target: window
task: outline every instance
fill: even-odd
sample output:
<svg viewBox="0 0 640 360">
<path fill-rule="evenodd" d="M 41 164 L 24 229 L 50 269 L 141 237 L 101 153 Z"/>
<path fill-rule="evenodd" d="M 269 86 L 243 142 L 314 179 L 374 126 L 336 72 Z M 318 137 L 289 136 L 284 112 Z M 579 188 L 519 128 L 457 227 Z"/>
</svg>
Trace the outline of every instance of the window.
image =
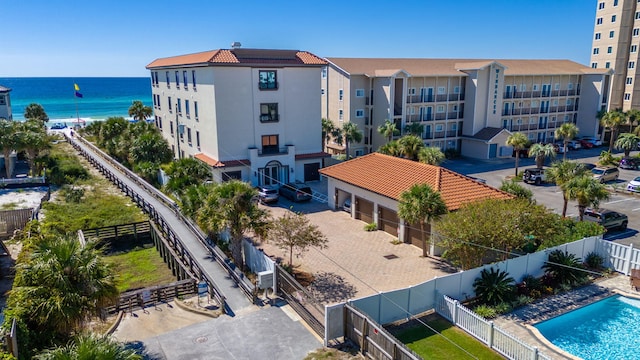
<svg viewBox="0 0 640 360">
<path fill-rule="evenodd" d="M 194 101 L 194 110 L 195 120 L 198 121 L 198 105 L 197 101 Z"/>
<path fill-rule="evenodd" d="M 569 120 L 569 115 L 564 115 L 564 122 L 568 122 Z"/>
<path fill-rule="evenodd" d="M 631 53 L 636 53 L 637 51 L 637 45 L 631 45 L 630 50 Z"/>
<path fill-rule="evenodd" d="M 631 94 L 629 93 L 625 93 L 624 95 L 624 99 L 625 101 L 629 101 L 631 97 Z"/>
<path fill-rule="evenodd" d="M 343 89 L 339 89 L 339 101 L 342 101 L 343 99 Z"/>
<path fill-rule="evenodd" d="M 633 31 L 633 36 L 639 36 L 640 34 L 640 28 L 634 28 Z"/>
<path fill-rule="evenodd" d="M 523 124 L 522 123 L 522 119 L 520 118 L 519 118 L 516 120 L 516 124 L 519 125 Z"/>
<path fill-rule="evenodd" d="M 355 113 L 356 118 L 363 118 L 364 116 L 364 110 L 362 109 L 357 109 L 356 108 Z"/>
<path fill-rule="evenodd" d="M 324 96 L 325 94 L 325 90 L 323 87 L 321 90 L 321 95 Z"/>
<path fill-rule="evenodd" d="M 627 77 L 626 80 L 626 84 L 628 85 L 632 85 L 633 81 L 633 78 L 631 77 Z"/>
<path fill-rule="evenodd" d="M 175 71 L 175 78 L 176 86 L 179 90 L 180 86 L 179 71 Z"/>
<path fill-rule="evenodd" d="M 277 153 L 279 150 L 278 135 L 263 135 L 262 138 L 262 153 Z"/>
<path fill-rule="evenodd" d="M 630 61 L 628 64 L 628 68 L 630 69 L 634 69 L 635 67 L 635 63 L 634 61 Z"/>
<path fill-rule="evenodd" d="M 567 106 L 572 105 L 572 99 L 568 99 L 567 98 L 566 103 Z"/>
<path fill-rule="evenodd" d="M 259 70 L 259 90 L 273 90 L 278 89 L 277 76 L 277 72 L 274 70 Z"/>
<path fill-rule="evenodd" d="M 441 124 L 437 124 L 435 127 L 435 131 L 438 132 L 442 132 L 443 130 L 443 125 Z"/>
<path fill-rule="evenodd" d="M 364 97 L 365 92 L 364 89 L 356 89 L 355 93 L 356 97 Z"/>
<path fill-rule="evenodd" d="M 181 100 L 179 97 L 177 100 L 177 109 L 176 109 L 179 115 L 180 114 L 181 116 L 182 111 Z"/>
<path fill-rule="evenodd" d="M 533 87 L 532 91 L 533 90 L 534 91 L 538 91 L 539 87 L 539 86 L 538 84 L 534 84 Z"/>
<path fill-rule="evenodd" d="M 192 70 L 192 83 L 193 89 L 195 92 L 196 88 L 196 71 L 194 70 Z"/>
<path fill-rule="evenodd" d="M 225 182 L 233 180 L 242 180 L 242 172 L 240 171 L 231 171 L 229 172 L 223 172 L 222 175 L 222 181 Z"/>
<path fill-rule="evenodd" d="M 187 128 L 187 141 L 190 146 L 191 146 L 192 143 L 191 128 Z"/>
<path fill-rule="evenodd" d="M 595 40 L 600 40 L 601 38 L 601 33 L 595 33 Z"/>
<path fill-rule="evenodd" d="M 605 4 L 604 2 L 600 2 L 599 5 L 598 9 L 600 10 L 605 8 Z"/>
<path fill-rule="evenodd" d="M 554 89 L 556 90 L 560 90 L 560 85 L 561 84 L 557 83 L 554 85 Z"/>
<path fill-rule="evenodd" d="M 188 88 L 188 84 L 187 71 L 185 71 L 187 70 L 183 71 L 183 81 L 185 90 L 189 89 Z"/>
<path fill-rule="evenodd" d="M 168 107 L 170 114 L 172 111 L 172 98 L 170 97 L 168 97 Z"/>
<path fill-rule="evenodd" d="M 534 100 L 535 101 L 531 101 L 531 107 L 534 108 L 538 106 L 538 101 Z"/>
<path fill-rule="evenodd" d="M 343 111 L 341 108 L 339 111 L 339 120 L 343 120 Z"/>
<path fill-rule="evenodd" d="M 591 67 L 593 68 L 597 68 L 597 62 L 593 62 L 592 64 L 591 62 Z"/>
<path fill-rule="evenodd" d="M 609 38 L 614 38 L 615 34 L 615 30 L 614 32 L 613 30 L 609 32 Z"/>
<path fill-rule="evenodd" d="M 196 130 L 196 145 L 198 148 L 199 150 L 200 146 L 200 138 L 199 131 Z"/>
<path fill-rule="evenodd" d="M 279 122 L 278 104 L 276 103 L 264 103 L 260 105 L 260 122 Z"/>
<path fill-rule="evenodd" d="M 327 67 L 323 67 L 321 73 L 322 78 L 326 78 L 327 76 Z"/>
<path fill-rule="evenodd" d="M 438 94 L 445 94 L 446 92 L 446 91 L 445 87 L 439 87 L 437 88 Z"/>
<path fill-rule="evenodd" d="M 455 86 L 453 90 L 454 94 L 460 94 L 460 86 Z"/>
<path fill-rule="evenodd" d="M 457 124 L 455 123 L 454 122 L 451 126 L 451 130 L 456 131 L 457 129 Z"/>
<path fill-rule="evenodd" d="M 415 95 L 416 93 L 416 88 L 409 88 L 408 90 L 408 94 L 411 95 Z"/>
<path fill-rule="evenodd" d="M 612 46 L 608 46 L 607 51 L 608 54 L 611 54 L 612 52 Z"/>
<path fill-rule="evenodd" d="M 166 80 L 167 88 L 170 88 L 170 80 L 169 71 L 167 71 L 165 72 L 166 76 Z"/>
<path fill-rule="evenodd" d="M 573 88 L 573 83 L 568 83 L 567 86 L 568 90 L 572 90 Z"/>
<path fill-rule="evenodd" d="M 640 12 L 635 12 L 635 17 L 636 21 L 638 19 L 640 19 Z"/>
<path fill-rule="evenodd" d="M 174 135 L 174 131 L 173 122 L 170 122 L 170 133 L 173 138 Z"/>
<path fill-rule="evenodd" d="M 452 107 L 452 111 L 454 112 L 458 112 L 458 105 L 453 105 Z"/>
<path fill-rule="evenodd" d="M 615 23 L 616 21 L 616 15 L 612 15 L 611 20 L 612 23 Z M 637 12 L 636 14 L 638 14 Z"/>
<path fill-rule="evenodd" d="M 618 6 L 618 0 L 614 0 L 613 5 L 614 6 Z"/>
<path fill-rule="evenodd" d="M 594 48 L 593 51 L 593 55 L 595 55 L 599 54 L 599 48 Z"/>
<path fill-rule="evenodd" d="M 521 84 L 520 87 L 520 91 L 524 91 L 522 92 L 526 91 L 527 86 L 525 85 L 527 84 Z"/>
<path fill-rule="evenodd" d="M 443 105 L 438 105 L 436 108 L 436 112 L 439 113 L 444 113 L 445 111 L 445 106 Z"/>
<path fill-rule="evenodd" d="M 158 126 L 161 130 L 163 128 L 163 124 L 162 119 L 161 117 L 158 117 Z"/>
<path fill-rule="evenodd" d="M 559 100 L 555 99 L 553 101 L 553 106 L 558 106 L 558 101 Z"/>
<path fill-rule="evenodd" d="M 190 118 L 190 111 L 189 100 L 185 100 L 185 107 L 186 117 L 189 118 Z"/>
<path fill-rule="evenodd" d="M 597 21 L 597 25 L 601 25 L 603 23 L 603 19 L 601 17 L 596 19 Z"/>
<path fill-rule="evenodd" d="M 605 64 L 605 68 L 608 68 L 606 69 L 610 68 L 610 62 L 606 62 Z"/>
</svg>

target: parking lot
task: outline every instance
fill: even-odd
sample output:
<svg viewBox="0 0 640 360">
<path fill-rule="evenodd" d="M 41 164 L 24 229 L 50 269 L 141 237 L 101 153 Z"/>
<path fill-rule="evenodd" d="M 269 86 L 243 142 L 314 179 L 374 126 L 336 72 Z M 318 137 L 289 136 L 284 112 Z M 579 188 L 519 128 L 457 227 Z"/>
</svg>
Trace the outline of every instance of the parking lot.
<svg viewBox="0 0 640 360">
<path fill-rule="evenodd" d="M 629 219 L 628 229 L 621 231 L 613 230 L 605 234 L 604 238 L 622 244 L 628 244 L 632 243 L 636 246 L 640 246 L 640 237 L 638 232 L 640 228 L 640 194 L 627 193 L 626 189 L 627 182 L 640 175 L 640 171 L 634 170 L 619 169 L 620 173 L 618 180 L 605 183 L 611 191 L 610 198 L 601 203 L 599 207 L 625 213 Z M 472 159 L 451 161 L 442 165 L 458 172 L 485 180 L 489 186 L 500 187 L 502 182 L 507 176 L 514 175 L 515 171 L 514 165 L 515 159 L 503 159 L 492 162 L 482 161 L 475 165 Z M 562 212 L 563 201 L 562 194 L 559 188 L 552 184 L 544 184 L 539 186 L 521 183 L 532 191 L 537 202 L 544 205 L 559 214 Z M 568 159 L 586 163 L 595 164 L 601 152 L 607 150 L 606 146 L 592 149 L 582 149 L 568 152 Z M 570 201 L 567 210 L 567 217 L 578 217 L 577 202 Z M 534 159 L 520 159 L 519 171 L 529 168 L 535 167 Z M 562 160 L 561 154 L 554 160 Z M 547 160 L 545 167 L 552 162 Z M 617 157 L 623 153 L 616 153 Z M 474 168 L 482 171 L 474 171 Z M 635 155 L 635 151 L 630 154 Z"/>
</svg>

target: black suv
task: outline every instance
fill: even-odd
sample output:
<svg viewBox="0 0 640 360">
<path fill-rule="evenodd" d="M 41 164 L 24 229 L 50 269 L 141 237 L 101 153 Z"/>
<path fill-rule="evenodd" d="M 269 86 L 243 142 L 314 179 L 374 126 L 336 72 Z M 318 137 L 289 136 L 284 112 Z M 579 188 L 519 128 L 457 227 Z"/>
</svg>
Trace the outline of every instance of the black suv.
<svg viewBox="0 0 640 360">
<path fill-rule="evenodd" d="M 608 230 L 612 229 L 617 228 L 621 230 L 626 230 L 628 223 L 628 219 L 627 215 L 615 211 L 599 208 L 601 209 L 589 209 L 591 208 L 585 210 L 584 216 L 584 220 L 587 221 L 595 222 L 599 224 Z"/>
<path fill-rule="evenodd" d="M 532 168 L 530 169 L 526 169 L 524 172 L 523 177 L 523 181 L 527 183 L 533 183 L 537 185 L 539 185 L 547 180 L 544 171 L 544 169 Z"/>
</svg>

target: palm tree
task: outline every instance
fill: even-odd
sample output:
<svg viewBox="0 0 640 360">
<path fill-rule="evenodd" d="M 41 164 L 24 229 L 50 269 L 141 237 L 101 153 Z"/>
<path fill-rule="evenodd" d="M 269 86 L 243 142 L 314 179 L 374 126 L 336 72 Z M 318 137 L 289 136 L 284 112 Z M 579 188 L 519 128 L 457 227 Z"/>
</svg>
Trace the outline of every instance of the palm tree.
<svg viewBox="0 0 640 360">
<path fill-rule="evenodd" d="M 563 123 L 560 127 L 556 129 L 554 135 L 556 139 L 562 139 L 564 148 L 563 156 L 563 160 L 566 160 L 566 156 L 568 149 L 568 145 L 569 141 L 573 139 L 578 134 L 579 130 L 575 124 L 571 123 Z"/>
<path fill-rule="evenodd" d="M 606 128 L 610 130 L 609 151 L 612 152 L 617 133 L 620 126 L 626 122 L 626 119 L 623 112 L 617 111 L 611 111 L 603 114 L 600 120 L 601 125 Z"/>
<path fill-rule="evenodd" d="M 97 315 L 100 309 L 117 299 L 118 293 L 110 266 L 102 261 L 95 242 L 90 241 L 83 247 L 71 236 L 46 239 L 36 244 L 29 260 L 18 265 L 13 291 L 19 294 L 14 298 L 29 304 L 30 314 L 28 320 L 32 328 L 44 331 L 53 331 L 60 336 L 65 337 L 73 330 L 81 329 L 90 315 Z"/>
<path fill-rule="evenodd" d="M 422 163 L 438 166 L 445 160 L 445 156 L 441 149 L 437 147 L 424 147 L 419 150 L 418 157 L 419 161 Z"/>
<path fill-rule="evenodd" d="M 331 137 L 333 138 L 334 142 L 340 146 L 342 146 L 344 143 L 343 133 L 343 129 L 339 127 L 334 127 L 331 131 Z"/>
<path fill-rule="evenodd" d="M 571 180 L 565 185 L 567 189 L 569 199 L 578 200 L 579 218 L 581 222 L 583 220 L 585 209 L 590 206 L 598 208 L 600 201 L 609 198 L 609 193 L 604 184 L 601 183 L 596 179 L 588 175 L 585 175 L 576 177 Z"/>
<path fill-rule="evenodd" d="M 357 129 L 357 124 L 351 122 L 343 123 L 342 132 L 344 137 L 346 148 L 346 159 L 348 160 L 350 157 L 349 145 L 354 142 L 359 144 L 362 140 L 363 136 L 361 132 Z"/>
<path fill-rule="evenodd" d="M 532 191 L 524 187 L 513 179 L 509 180 L 503 180 L 501 185 L 499 189 L 510 194 L 514 195 L 518 198 L 526 199 L 531 203 L 533 199 L 533 195 Z"/>
<path fill-rule="evenodd" d="M 435 191 L 427 184 L 415 184 L 408 190 L 401 193 L 400 200 L 398 204 L 398 216 L 410 224 L 420 223 L 422 240 L 423 256 L 427 257 L 427 243 L 425 233 L 425 227 L 428 223 L 431 231 L 431 222 L 447 212 L 447 207 L 441 197 L 439 192 Z"/>
<path fill-rule="evenodd" d="M 422 136 L 424 128 L 424 125 L 418 122 L 414 122 L 405 126 L 405 134 L 414 135 L 420 137 Z"/>
<path fill-rule="evenodd" d="M 387 138 L 387 143 L 389 143 L 393 140 L 393 136 L 397 135 L 401 132 L 396 128 L 396 124 L 393 122 L 387 119 L 384 124 L 379 126 L 377 130 L 382 135 L 386 138 Z"/>
<path fill-rule="evenodd" d="M 129 108 L 128 111 L 129 116 L 133 117 L 134 120 L 144 121 L 152 116 L 153 111 L 151 107 L 144 105 L 142 101 L 136 99 Z"/>
<path fill-rule="evenodd" d="M 631 109 L 626 112 L 626 116 L 627 124 L 629 127 L 629 132 L 633 132 L 633 126 L 639 123 L 637 122 L 640 121 L 640 110 L 636 109 Z"/>
<path fill-rule="evenodd" d="M 72 359 L 77 360 L 141 360 L 143 356 L 137 355 L 133 349 L 127 349 L 121 344 L 107 336 L 85 335 L 81 335 L 66 345 L 46 350 L 35 356 L 35 360 L 68 360 Z"/>
<path fill-rule="evenodd" d="M 326 118 L 322 118 L 321 120 L 322 124 L 322 147 L 323 151 L 324 151 L 327 144 L 331 137 L 331 134 L 335 127 L 332 121 Z"/>
<path fill-rule="evenodd" d="M 6 178 L 11 178 L 11 173 L 10 156 L 16 145 L 15 140 L 16 124 L 15 122 L 2 119 L 4 120 L 0 120 L 0 148 L 4 157 L 5 168 L 6 174 Z"/>
<path fill-rule="evenodd" d="M 564 161 L 554 162 L 546 172 L 547 180 L 556 184 L 562 191 L 564 203 L 563 204 L 562 217 L 566 217 L 566 213 L 569 199 L 569 190 L 566 185 L 572 180 L 577 177 L 583 176 L 587 173 L 587 169 L 581 164 L 577 162 L 562 160 Z"/>
<path fill-rule="evenodd" d="M 529 142 L 525 134 L 520 132 L 516 132 L 511 134 L 507 139 L 506 144 L 508 146 L 512 146 L 514 149 L 516 158 L 515 159 L 515 176 L 519 175 L 518 174 L 518 167 L 519 163 L 520 151 L 524 149 Z"/>
<path fill-rule="evenodd" d="M 41 151 L 49 147 L 49 137 L 47 136 L 46 129 L 42 121 L 35 119 L 30 119 L 17 125 L 14 140 L 15 149 L 18 151 L 25 151 L 29 165 L 30 171 L 32 175 L 36 175 L 35 162 Z"/>
<path fill-rule="evenodd" d="M 388 155 L 398 157 L 402 157 L 403 153 L 402 148 L 398 140 L 393 140 L 392 141 L 382 146 L 378 149 L 378 152 Z"/>
<path fill-rule="evenodd" d="M 48 122 L 49 118 L 44 109 L 40 104 L 35 103 L 31 103 L 25 108 L 24 117 L 26 120 L 33 119 L 39 120 L 42 122 Z"/>
<path fill-rule="evenodd" d="M 624 156 L 627 157 L 629 156 L 631 151 L 636 149 L 638 144 L 640 143 L 640 137 L 632 133 L 621 133 L 615 143 L 615 148 L 620 149 L 624 151 Z"/>
<path fill-rule="evenodd" d="M 166 185 L 166 189 L 175 193 L 180 194 L 187 188 L 193 185 L 201 184 L 206 180 L 211 178 L 212 176 L 211 168 L 203 162 L 194 158 L 184 158 L 172 162 L 165 168 L 165 172 L 169 179 Z"/>
<path fill-rule="evenodd" d="M 160 132 L 155 130 L 143 134 L 134 138 L 128 151 L 130 159 L 133 163 L 140 162 L 150 162 L 158 164 L 168 163 L 173 157 L 173 153 L 166 139 L 162 136 Z"/>
<path fill-rule="evenodd" d="M 537 144 L 533 144 L 529 150 L 529 157 L 535 157 L 536 164 L 537 168 L 542 169 L 544 165 L 545 160 L 548 156 L 550 158 L 555 157 L 556 153 L 554 148 L 552 144 L 543 145 L 539 143 L 535 143 Z"/>
<path fill-rule="evenodd" d="M 403 155 L 404 153 L 405 158 L 412 160 L 417 160 L 417 157 L 420 151 L 424 146 L 424 142 L 419 136 L 413 135 L 406 135 L 401 138 L 398 141 L 402 149 Z"/>
<path fill-rule="evenodd" d="M 256 235 L 264 237 L 268 227 L 269 219 L 267 211 L 258 207 L 257 201 L 253 201 L 259 194 L 249 183 L 233 180 L 217 185 L 212 189 L 203 206 L 198 212 L 197 217 L 198 223 L 211 234 L 218 234 L 226 230 L 230 232 L 230 249 L 236 265 L 242 270 L 244 269 L 243 247 L 242 242 L 244 235 L 247 231 L 253 231 Z"/>
</svg>

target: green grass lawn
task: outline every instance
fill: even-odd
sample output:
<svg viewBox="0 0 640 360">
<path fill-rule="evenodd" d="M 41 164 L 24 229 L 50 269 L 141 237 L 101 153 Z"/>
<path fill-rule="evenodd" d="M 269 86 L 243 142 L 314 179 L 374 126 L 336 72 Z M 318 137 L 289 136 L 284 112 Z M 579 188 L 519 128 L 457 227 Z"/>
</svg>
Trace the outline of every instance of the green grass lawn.
<svg viewBox="0 0 640 360">
<path fill-rule="evenodd" d="M 437 334 L 423 325 L 420 325 L 400 330 L 394 335 L 411 349 L 425 359 L 471 359 L 475 358 L 480 359 L 504 359 L 502 356 L 486 347 L 486 346 L 460 329 L 454 326 L 446 320 L 440 318 L 426 323 L 442 335 Z M 466 349 L 466 352 L 461 349 L 460 348 Z M 472 356 L 467 353 L 474 354 Z"/>
<path fill-rule="evenodd" d="M 119 291 L 123 292 L 128 290 L 157 285 L 166 284 L 177 281 L 154 247 L 143 249 L 135 249 L 126 253 L 110 256 L 104 258 L 106 262 L 113 265 L 116 276 Z"/>
</svg>

